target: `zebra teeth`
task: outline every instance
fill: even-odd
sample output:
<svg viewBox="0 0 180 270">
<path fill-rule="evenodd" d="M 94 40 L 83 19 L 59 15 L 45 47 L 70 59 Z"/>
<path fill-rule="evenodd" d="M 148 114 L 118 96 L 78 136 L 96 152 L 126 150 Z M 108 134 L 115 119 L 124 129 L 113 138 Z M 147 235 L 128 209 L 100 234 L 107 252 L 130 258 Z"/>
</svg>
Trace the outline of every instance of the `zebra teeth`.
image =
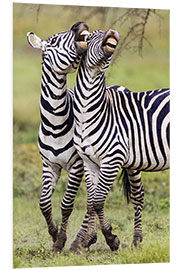
<svg viewBox="0 0 180 270">
<path fill-rule="evenodd" d="M 83 30 L 80 35 L 89 35 L 91 33 L 89 31 L 85 30 Z"/>
<path fill-rule="evenodd" d="M 113 51 L 116 47 L 118 42 L 116 42 L 118 41 L 114 38 L 111 37 L 107 39 L 106 44 L 106 48 L 111 51 Z"/>
<path fill-rule="evenodd" d="M 91 34 L 86 30 L 83 30 L 78 37 L 76 41 L 77 43 L 78 41 L 83 48 L 87 48 L 87 44 L 86 39 L 87 35 Z"/>
<path fill-rule="evenodd" d="M 91 34 L 86 30 L 83 30 L 79 35 L 77 39 L 75 40 L 80 42 L 82 41 L 85 42 L 86 40 L 87 35 Z"/>
</svg>

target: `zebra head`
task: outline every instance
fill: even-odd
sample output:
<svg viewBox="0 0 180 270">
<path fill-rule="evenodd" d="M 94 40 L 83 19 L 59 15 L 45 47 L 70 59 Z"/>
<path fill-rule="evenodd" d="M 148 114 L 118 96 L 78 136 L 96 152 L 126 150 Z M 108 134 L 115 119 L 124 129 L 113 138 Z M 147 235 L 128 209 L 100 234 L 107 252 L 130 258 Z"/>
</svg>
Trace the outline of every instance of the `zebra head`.
<svg viewBox="0 0 180 270">
<path fill-rule="evenodd" d="M 87 36 L 87 45 L 88 47 L 85 59 L 86 66 L 90 69 L 96 72 L 104 72 L 108 67 L 110 63 L 113 54 L 118 43 L 120 38 L 118 32 L 114 30 L 110 29 L 106 31 L 104 31 L 98 30 L 94 31 Z"/>
<path fill-rule="evenodd" d="M 54 72 L 61 74 L 65 74 L 74 72 L 77 68 L 80 61 L 81 55 L 87 50 L 87 46 L 86 37 L 89 34 L 88 29 L 89 28 L 87 24 L 83 22 L 78 22 L 71 27 L 68 31 L 58 33 L 52 36 L 46 40 L 42 40 L 36 35 L 32 32 L 27 32 L 27 39 L 30 45 L 34 48 L 41 49 L 42 53 L 43 62 L 46 62 L 52 68 Z"/>
</svg>

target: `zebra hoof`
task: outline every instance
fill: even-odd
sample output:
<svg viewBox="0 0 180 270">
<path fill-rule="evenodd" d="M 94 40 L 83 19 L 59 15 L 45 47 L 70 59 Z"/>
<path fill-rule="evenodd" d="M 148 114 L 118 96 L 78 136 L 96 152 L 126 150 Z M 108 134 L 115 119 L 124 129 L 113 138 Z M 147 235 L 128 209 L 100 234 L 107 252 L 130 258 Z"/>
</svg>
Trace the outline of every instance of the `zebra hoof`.
<svg viewBox="0 0 180 270">
<path fill-rule="evenodd" d="M 95 235 L 92 235 L 90 241 L 88 243 L 88 247 L 92 246 L 91 245 L 96 243 L 97 241 L 97 234 L 93 234 Z"/>
<path fill-rule="evenodd" d="M 53 252 L 57 253 L 61 253 L 61 252 L 63 249 L 65 245 L 65 243 L 67 239 L 66 234 L 60 232 L 59 234 L 58 232 L 57 239 L 53 245 Z"/>
<path fill-rule="evenodd" d="M 72 243 L 70 248 L 69 251 L 75 253 L 76 254 L 80 254 L 81 249 L 80 246 L 80 242 L 76 240 L 74 240 L 73 243 Z"/>
<path fill-rule="evenodd" d="M 107 245 L 108 244 L 112 251 L 114 251 L 118 250 L 120 243 L 120 241 L 118 237 L 116 236 L 118 235 L 115 235 L 111 234 L 111 235 L 107 237 L 106 235 L 105 237 Z"/>
<path fill-rule="evenodd" d="M 111 226 L 109 230 L 102 230 L 103 233 L 105 237 L 106 241 L 107 245 L 108 244 L 112 251 L 114 251 L 118 250 L 120 243 L 120 241 L 118 237 L 116 237 L 118 236 L 111 233 L 112 229 L 112 228 Z"/>
<path fill-rule="evenodd" d="M 93 234 L 92 236 L 91 234 L 91 238 L 88 243 L 85 239 L 82 243 L 82 246 L 85 248 L 89 248 L 91 245 L 96 243 L 97 241 L 97 234 Z"/>
<path fill-rule="evenodd" d="M 141 243 L 143 238 L 142 239 L 142 234 L 137 233 L 135 234 L 134 235 L 132 245 L 132 247 L 139 248 L 141 248 L 140 243 Z"/>
<path fill-rule="evenodd" d="M 50 231 L 49 229 L 49 234 L 50 234 L 54 243 L 56 242 L 58 235 L 58 228 L 57 226 L 55 231 Z"/>
<path fill-rule="evenodd" d="M 112 251 L 114 251 L 118 250 L 120 243 L 120 241 L 118 237 L 116 236 L 118 235 L 112 235 L 112 240 L 110 240 L 108 244 L 110 247 Z"/>
</svg>

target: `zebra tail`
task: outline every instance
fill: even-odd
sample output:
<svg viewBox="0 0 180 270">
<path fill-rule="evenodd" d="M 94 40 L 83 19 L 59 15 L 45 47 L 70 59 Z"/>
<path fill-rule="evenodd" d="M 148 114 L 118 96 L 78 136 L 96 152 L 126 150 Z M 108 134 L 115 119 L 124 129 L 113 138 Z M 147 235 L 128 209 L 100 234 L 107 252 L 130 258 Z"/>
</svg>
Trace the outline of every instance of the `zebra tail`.
<svg viewBox="0 0 180 270">
<path fill-rule="evenodd" d="M 122 180 L 122 184 L 124 192 L 124 196 L 125 196 L 127 200 L 127 204 L 129 204 L 130 200 L 130 184 L 127 171 L 126 169 L 122 169 L 122 171 L 119 177 L 119 180 L 123 179 Z"/>
</svg>

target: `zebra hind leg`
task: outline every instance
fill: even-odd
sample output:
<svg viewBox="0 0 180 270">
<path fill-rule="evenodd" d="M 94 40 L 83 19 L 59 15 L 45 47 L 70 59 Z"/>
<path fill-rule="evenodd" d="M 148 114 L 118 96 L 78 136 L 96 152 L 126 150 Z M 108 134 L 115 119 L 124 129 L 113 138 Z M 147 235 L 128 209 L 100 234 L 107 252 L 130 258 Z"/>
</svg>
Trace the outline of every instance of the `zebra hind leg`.
<svg viewBox="0 0 180 270">
<path fill-rule="evenodd" d="M 52 213 L 51 197 L 54 191 L 56 185 L 58 181 L 60 174 L 60 170 L 56 168 L 56 170 L 53 170 L 53 168 L 45 163 L 43 163 L 42 185 L 41 195 L 39 205 L 42 213 L 45 218 L 48 227 L 48 231 L 52 238 L 52 239 L 54 243 L 57 239 L 58 231 L 58 227 L 53 220 Z"/>
<path fill-rule="evenodd" d="M 129 171 L 128 169 L 128 176 L 130 184 L 130 192 L 131 190 L 130 198 L 132 202 L 135 211 L 134 224 L 134 230 L 132 246 L 138 247 L 140 243 L 141 243 L 143 239 L 142 230 L 142 220 L 141 220 L 143 204 L 144 196 L 144 188 L 141 181 L 141 172 L 139 171 Z"/>
<path fill-rule="evenodd" d="M 64 247 L 65 243 L 67 239 L 66 230 L 67 230 L 68 220 L 70 216 L 73 209 L 74 202 L 75 198 L 76 195 L 82 179 L 83 173 L 83 167 L 81 163 L 82 161 L 78 159 L 76 164 L 72 167 L 70 172 L 69 175 L 69 179 L 67 188 L 65 194 L 61 203 L 61 211 L 62 217 L 61 228 L 57 235 L 57 239 L 54 244 L 53 247 L 53 251 L 57 253 L 61 252 Z"/>
</svg>

